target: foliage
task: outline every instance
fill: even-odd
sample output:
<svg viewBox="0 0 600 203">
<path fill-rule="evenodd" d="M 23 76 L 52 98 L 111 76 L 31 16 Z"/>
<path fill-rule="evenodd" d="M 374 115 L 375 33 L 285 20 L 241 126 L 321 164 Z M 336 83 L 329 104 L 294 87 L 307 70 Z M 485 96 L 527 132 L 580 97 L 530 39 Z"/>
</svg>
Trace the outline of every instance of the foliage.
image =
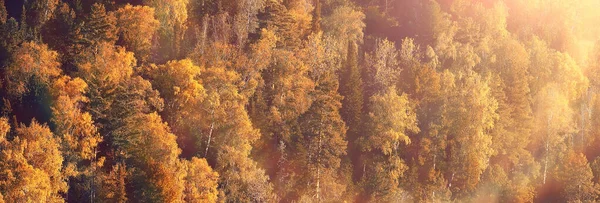
<svg viewBox="0 0 600 203">
<path fill-rule="evenodd" d="M 397 202 L 600 202 L 600 93 L 599 1 L 448 0 L 402 1 L 380 0 L 214 0 L 84 0 L 70 1 L 46 0 L 0 1 L 0 202 Z"/>
</svg>

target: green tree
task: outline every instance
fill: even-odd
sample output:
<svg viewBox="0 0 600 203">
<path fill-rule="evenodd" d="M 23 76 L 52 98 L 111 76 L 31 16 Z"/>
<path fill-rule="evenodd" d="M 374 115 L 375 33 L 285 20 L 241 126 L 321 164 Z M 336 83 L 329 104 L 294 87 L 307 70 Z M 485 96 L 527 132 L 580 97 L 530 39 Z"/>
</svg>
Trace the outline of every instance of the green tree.
<svg viewBox="0 0 600 203">
<path fill-rule="evenodd" d="M 399 76 L 398 84 L 415 105 L 415 113 L 417 114 L 418 126 L 420 130 L 415 136 L 411 137 L 411 144 L 407 146 L 403 153 L 410 168 L 406 173 L 406 180 L 404 186 L 410 191 L 415 201 L 419 202 L 436 201 L 449 201 L 451 193 L 448 188 L 448 183 L 444 175 L 446 160 L 442 157 L 446 157 L 446 150 L 448 142 L 447 134 L 443 131 L 442 120 L 444 101 L 442 85 L 442 74 L 436 70 L 438 64 L 434 50 L 430 47 L 423 53 L 413 39 L 409 38 L 405 38 L 402 42 L 398 62 L 402 68 L 402 72 Z"/>
<path fill-rule="evenodd" d="M 237 42 L 238 46 L 243 47 L 246 43 L 248 36 L 248 34 L 255 33 L 259 27 L 258 16 L 259 11 L 263 10 L 266 4 L 266 0 L 239 0 L 241 1 L 236 1 L 237 5 L 237 10 L 234 17 L 233 21 L 233 29 L 235 34 L 237 38 Z"/>
<path fill-rule="evenodd" d="M 28 8 L 27 9 L 27 23 L 34 28 L 34 32 L 39 33 L 41 27 L 49 20 L 53 17 L 55 9 L 59 6 L 59 0 L 34 0 L 32 1 L 26 1 L 24 7 Z"/>
<path fill-rule="evenodd" d="M 342 106 L 340 113 L 348 128 L 347 135 L 347 139 L 349 143 L 348 151 L 350 157 L 358 157 L 359 150 L 356 142 L 361 136 L 363 125 L 362 121 L 363 113 L 363 82 L 361 76 L 361 71 L 358 63 L 357 54 L 358 56 L 356 45 L 355 43 L 349 43 L 348 54 L 345 61 L 344 66 L 340 71 L 340 85 L 339 92 L 342 97 L 343 95 Z M 360 165 L 357 159 L 351 160 L 355 166 Z M 355 171 L 355 175 L 360 174 Z"/>
<path fill-rule="evenodd" d="M 98 202 L 114 202 L 123 203 L 127 202 L 126 185 L 127 171 L 125 165 L 121 163 L 118 163 L 111 167 L 109 173 L 98 173 L 95 178 L 98 182 L 98 191 L 96 197 Z"/>
<path fill-rule="evenodd" d="M 516 41 L 510 40 L 496 50 L 497 57 L 504 59 L 498 60 L 492 63 L 493 72 L 498 74 L 491 82 L 492 94 L 498 102 L 498 111 L 499 118 L 497 123 L 491 133 L 493 137 L 493 145 L 495 153 L 491 159 L 489 164 L 497 164 L 504 172 L 510 182 L 504 183 L 500 189 L 504 191 L 501 197 L 508 201 L 532 201 L 534 185 L 532 184 L 538 173 L 534 170 L 529 170 L 536 167 L 531 154 L 527 149 L 532 131 L 533 125 L 533 116 L 531 106 L 531 101 L 529 79 L 529 60 L 528 55 L 523 46 Z M 519 185 L 524 182 L 530 183 L 526 185 Z M 528 180 L 522 180 L 525 176 Z"/>
<path fill-rule="evenodd" d="M 69 51 L 69 55 L 75 59 L 75 63 L 79 62 L 78 54 L 84 54 L 89 51 L 89 48 L 93 48 L 103 43 L 114 44 L 117 39 L 117 35 L 116 18 L 113 13 L 107 12 L 103 4 L 96 3 L 92 5 L 90 13 L 82 20 L 76 23 L 75 27 L 70 34 L 71 35 L 72 45 Z"/>
<path fill-rule="evenodd" d="M 593 201 L 597 199 L 600 191 L 598 184 L 592 181 L 593 175 L 591 167 L 586 158 L 583 154 L 570 151 L 561 160 L 556 172 L 559 179 L 560 184 L 563 188 L 562 194 L 566 201 L 572 202 L 581 201 Z"/>
<path fill-rule="evenodd" d="M 68 3 L 62 3 L 57 6 L 54 16 L 46 24 L 41 31 L 42 39 L 51 49 L 55 50 L 60 53 L 59 57 L 63 64 L 68 64 L 71 59 L 68 53 L 71 46 L 72 39 L 69 33 L 71 33 L 77 20 L 76 17 L 75 11 L 70 7 Z M 73 70 L 69 66 L 69 69 L 63 69 L 68 73 Z"/>
<path fill-rule="evenodd" d="M 153 89 L 151 83 L 136 75 L 133 68 L 136 61 L 132 53 L 107 43 L 102 43 L 97 47 L 88 49 L 94 51 L 86 52 L 82 59 L 77 65 L 78 70 L 75 74 L 82 78 L 88 85 L 87 97 L 89 102 L 84 109 L 92 115 L 92 119 L 102 137 L 98 154 L 106 159 L 106 164 L 99 163 L 99 167 L 102 167 L 102 173 L 98 173 L 98 198 L 107 198 L 116 201 L 121 201 L 130 198 L 149 200 L 179 200 L 183 197 L 176 193 L 182 193 L 183 189 L 179 191 L 182 179 L 173 178 L 173 181 L 167 181 L 165 177 L 178 177 L 181 164 L 177 158 L 179 154 L 179 149 L 170 131 L 158 116 L 149 114 L 163 109 L 163 100 L 159 96 L 159 92 Z M 147 157 L 151 155 L 160 155 L 164 164 L 156 168 L 156 157 Z M 124 184 L 138 188 L 123 190 Z M 157 139 L 151 141 L 143 138 L 153 136 Z M 177 176 L 169 173 L 164 171 L 176 171 Z M 150 129 L 146 124 L 151 125 L 152 132 L 144 131 Z M 136 142 L 135 145 L 129 142 Z"/>
</svg>

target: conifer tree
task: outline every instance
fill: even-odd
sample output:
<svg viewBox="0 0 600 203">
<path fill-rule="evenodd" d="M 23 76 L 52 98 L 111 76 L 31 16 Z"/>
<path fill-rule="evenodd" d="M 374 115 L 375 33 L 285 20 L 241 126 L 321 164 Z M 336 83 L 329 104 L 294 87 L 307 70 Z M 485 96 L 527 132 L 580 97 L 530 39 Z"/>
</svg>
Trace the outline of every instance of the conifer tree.
<svg viewBox="0 0 600 203">
<path fill-rule="evenodd" d="M 113 13 L 107 12 L 103 4 L 97 3 L 93 4 L 90 12 L 86 17 L 86 18 L 76 23 L 75 27 L 70 34 L 71 36 L 72 44 L 68 52 L 74 63 L 78 63 L 81 60 L 79 55 L 89 51 L 90 48 L 94 48 L 103 43 L 114 44 L 117 38 L 116 18 Z"/>
<path fill-rule="evenodd" d="M 359 67 L 358 60 L 357 45 L 352 42 L 348 42 L 348 53 L 343 67 L 340 71 L 340 85 L 339 92 L 342 97 L 343 95 L 342 105 L 340 113 L 348 128 L 347 135 L 347 139 L 349 143 L 349 147 L 348 149 L 350 157 L 358 157 L 358 150 L 356 141 L 361 137 L 363 126 L 362 118 L 363 120 L 363 82 L 361 76 L 361 71 Z M 356 159 L 352 161 L 355 166 L 360 165 Z M 355 176 L 357 172 L 355 169 Z"/>
<path fill-rule="evenodd" d="M 300 160 L 301 168 L 306 171 L 304 175 L 306 178 L 301 182 L 307 185 L 305 201 L 329 202 L 341 199 L 345 189 L 345 183 L 341 171 L 341 165 L 342 159 L 346 152 L 347 143 L 345 139 L 346 126 L 338 113 L 341 106 L 341 97 L 337 91 L 338 87 L 338 82 L 335 77 L 334 72 L 330 71 L 322 75 L 315 89 L 315 100 L 307 112 L 300 119 L 300 125 L 302 129 L 302 135 L 298 140 L 298 156 L 301 156 Z"/>
</svg>

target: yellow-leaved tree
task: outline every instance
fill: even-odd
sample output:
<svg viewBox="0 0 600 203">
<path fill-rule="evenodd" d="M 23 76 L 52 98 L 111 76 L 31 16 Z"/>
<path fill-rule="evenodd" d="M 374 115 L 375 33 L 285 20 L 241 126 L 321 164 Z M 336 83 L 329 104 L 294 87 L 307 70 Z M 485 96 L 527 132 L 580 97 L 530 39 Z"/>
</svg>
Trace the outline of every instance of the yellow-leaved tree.
<svg viewBox="0 0 600 203">
<path fill-rule="evenodd" d="M 12 53 L 11 63 L 6 70 L 6 81 L 9 94 L 19 97 L 21 96 L 29 90 L 28 86 L 33 82 L 39 83 L 44 86 L 48 86 L 52 84 L 52 80 L 61 74 L 60 64 L 58 61 L 58 53 L 49 49 L 46 44 L 39 44 L 35 42 L 25 42 Z"/>
<path fill-rule="evenodd" d="M 125 125 L 115 131 L 115 141 L 119 147 L 130 174 L 129 183 L 133 190 L 132 194 L 128 194 L 128 198 L 146 201 L 171 202 L 183 202 L 184 181 L 185 173 L 184 169 L 178 157 L 181 151 L 177 146 L 175 135 L 171 133 L 169 128 L 156 113 L 144 114 L 139 113 L 125 118 Z"/>
<path fill-rule="evenodd" d="M 68 76 L 62 76 L 54 81 L 50 90 L 53 100 L 51 106 L 53 114 L 51 121 L 54 125 L 54 131 L 61 139 L 61 150 L 65 159 L 65 168 L 64 173 L 69 179 L 69 194 L 77 194 L 69 197 L 72 200 L 83 201 L 93 199 L 96 187 L 94 181 L 98 165 L 103 163 L 98 163 L 97 156 L 97 146 L 102 140 L 97 128 L 94 124 L 91 114 L 81 109 L 81 106 L 89 101 L 85 94 L 88 85 L 80 78 L 76 78 L 72 79 Z"/>
<path fill-rule="evenodd" d="M 152 41 L 159 26 L 159 21 L 155 19 L 155 9 L 147 6 L 133 6 L 128 4 L 116 11 L 116 19 L 119 38 L 118 43 L 126 47 L 126 49 L 134 53 L 138 60 L 138 61 L 145 62 L 148 60 L 152 46 Z"/>
<path fill-rule="evenodd" d="M 445 172 L 449 187 L 454 198 L 461 198 L 475 190 L 481 178 L 480 177 L 484 170 L 488 167 L 490 158 L 494 151 L 491 146 L 492 140 L 489 130 L 493 128 L 498 116 L 496 112 L 498 105 L 497 101 L 492 97 L 490 89 L 488 85 L 488 79 L 484 78 L 473 72 L 464 72 L 460 71 L 455 74 L 445 71 L 443 74 L 443 89 L 445 106 L 444 106 L 442 118 L 443 132 L 447 134 L 448 143 L 447 150 L 448 167 Z"/>
<path fill-rule="evenodd" d="M 60 149 L 61 140 L 53 134 L 47 126 L 39 124 L 34 119 L 28 127 L 23 124 L 14 130 L 15 132 L 11 139 L 7 139 L 6 135 L 9 131 L 9 126 L 6 118 L 0 120 L 3 135 L 1 135 L 3 141 L 0 144 L 0 177 L 4 177 L 0 184 L 0 191 L 2 191 L 4 200 L 8 202 L 63 202 L 62 194 L 67 191 L 68 186 L 62 173 L 62 168 L 63 158 Z"/>
<path fill-rule="evenodd" d="M 197 129 L 197 123 L 201 118 L 207 116 L 202 114 L 203 110 L 201 105 L 206 97 L 206 91 L 201 83 L 200 76 L 202 68 L 194 65 L 190 59 L 176 61 L 170 61 L 163 65 L 152 65 L 146 69 L 144 73 L 160 93 L 165 102 L 165 109 L 163 113 L 164 117 L 177 137 L 179 145 L 182 149 L 185 157 L 194 156 L 197 148 L 196 143 L 200 135 Z"/>
<path fill-rule="evenodd" d="M 184 166 L 185 164 L 187 174 L 185 177 L 184 202 L 204 202 L 216 202 L 218 195 L 218 189 L 217 191 L 219 177 L 218 173 L 213 171 L 211 167 L 208 164 L 205 159 L 193 157 L 190 161 L 184 161 Z"/>
<path fill-rule="evenodd" d="M 392 86 L 370 98 L 369 120 L 368 127 L 370 132 L 369 135 L 361 140 L 365 158 L 365 168 L 362 183 L 369 188 L 366 192 L 372 201 L 390 201 L 394 199 L 402 199 L 407 198 L 407 194 L 400 188 L 401 179 L 404 173 L 408 168 L 401 156 L 402 148 L 411 143 L 410 134 L 419 132 L 416 115 L 408 99 L 407 95 L 398 95 L 396 88 Z"/>
</svg>

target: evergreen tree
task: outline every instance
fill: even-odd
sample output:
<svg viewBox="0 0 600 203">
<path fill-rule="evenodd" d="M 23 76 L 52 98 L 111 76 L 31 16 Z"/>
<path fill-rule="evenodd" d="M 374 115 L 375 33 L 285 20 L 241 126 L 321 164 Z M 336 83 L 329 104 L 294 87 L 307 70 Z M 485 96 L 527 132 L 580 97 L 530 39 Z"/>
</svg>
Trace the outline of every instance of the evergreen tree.
<svg viewBox="0 0 600 203">
<path fill-rule="evenodd" d="M 98 46 L 103 43 L 114 44 L 117 38 L 116 18 L 113 13 L 107 12 L 103 4 L 95 3 L 92 7 L 90 13 L 82 21 L 77 22 L 70 34 L 70 38 L 72 41 L 68 53 L 74 64 L 79 63 L 81 55 L 91 50 L 88 49 Z"/>
<path fill-rule="evenodd" d="M 338 112 L 341 107 L 341 97 L 337 91 L 338 87 L 338 82 L 335 77 L 334 72 L 330 71 L 321 77 L 315 89 L 315 100 L 307 112 L 300 119 L 300 124 L 302 131 L 302 136 L 297 140 L 298 144 L 297 155 L 302 157 L 300 162 L 305 178 L 302 182 L 302 186 L 307 185 L 304 194 L 303 201 L 329 202 L 342 199 L 342 195 L 345 189 L 345 183 L 341 171 L 341 165 L 342 159 L 346 152 L 347 143 L 345 139 L 346 127 Z"/>
<path fill-rule="evenodd" d="M 362 117 L 363 119 L 363 82 L 361 76 L 361 71 L 358 64 L 358 56 L 356 44 L 352 42 L 348 42 L 348 53 L 343 67 L 340 71 L 340 86 L 339 91 L 341 96 L 343 96 L 342 107 L 340 110 L 340 114 L 348 127 L 347 136 L 349 144 L 348 151 L 350 157 L 356 158 L 358 154 L 357 140 L 361 137 L 363 126 Z M 359 160 L 355 159 L 353 161 L 354 166 L 360 166 Z M 363 172 L 355 170 L 354 177 Z"/>
</svg>

